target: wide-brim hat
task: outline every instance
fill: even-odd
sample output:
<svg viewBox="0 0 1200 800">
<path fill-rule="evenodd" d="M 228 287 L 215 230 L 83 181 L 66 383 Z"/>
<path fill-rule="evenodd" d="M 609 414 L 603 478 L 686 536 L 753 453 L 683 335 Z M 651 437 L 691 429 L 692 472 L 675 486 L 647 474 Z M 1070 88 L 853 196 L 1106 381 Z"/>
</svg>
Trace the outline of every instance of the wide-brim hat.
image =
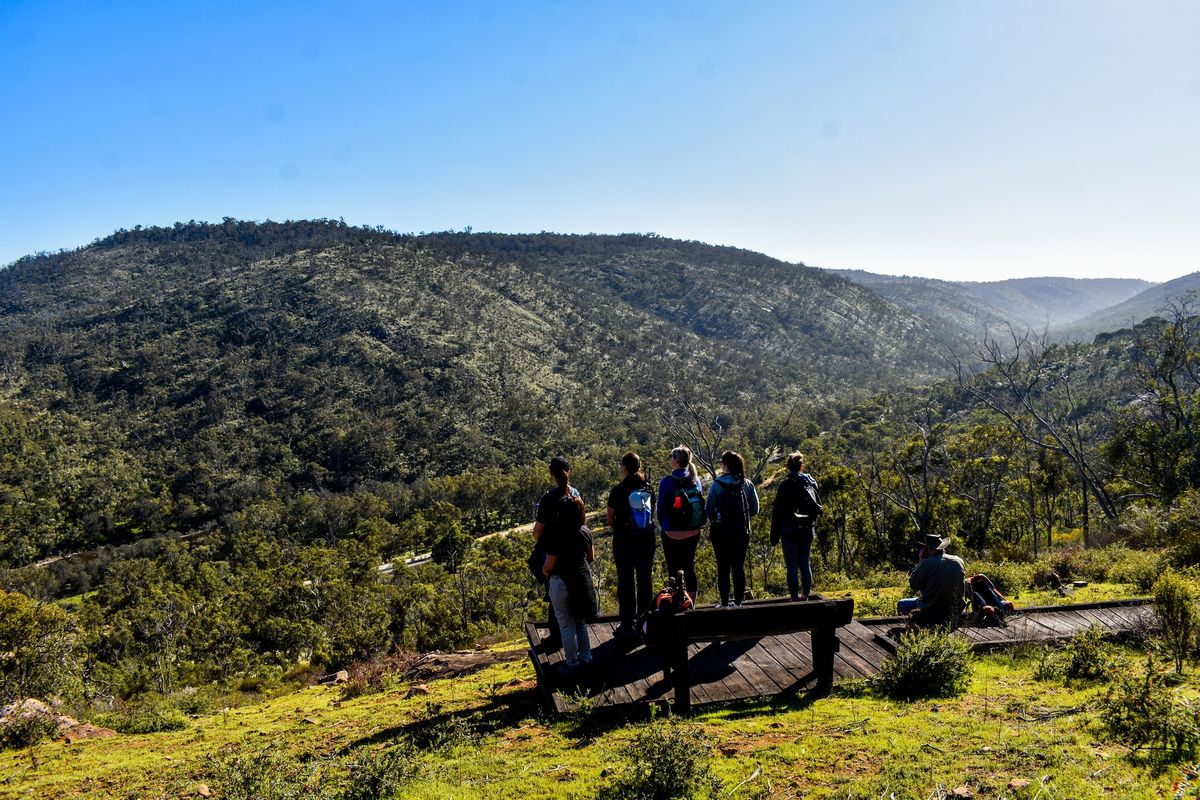
<svg viewBox="0 0 1200 800">
<path fill-rule="evenodd" d="M 949 545 L 951 541 L 949 537 L 942 537 L 936 534 L 926 534 L 923 538 L 918 540 L 918 544 L 925 548 L 937 550 L 943 550 Z"/>
</svg>

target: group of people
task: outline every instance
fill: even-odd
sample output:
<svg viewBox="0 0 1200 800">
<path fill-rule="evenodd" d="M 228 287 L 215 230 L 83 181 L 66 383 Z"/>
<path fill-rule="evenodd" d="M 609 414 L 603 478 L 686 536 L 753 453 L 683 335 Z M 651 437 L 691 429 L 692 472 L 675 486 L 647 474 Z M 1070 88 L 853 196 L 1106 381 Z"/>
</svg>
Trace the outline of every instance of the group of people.
<svg viewBox="0 0 1200 800">
<path fill-rule="evenodd" d="M 670 451 L 670 472 L 652 486 L 637 453 L 627 451 L 619 461 L 620 480 L 607 495 L 607 523 L 612 532 L 612 557 L 617 570 L 618 638 L 638 637 L 637 620 L 654 600 L 653 570 L 659 541 L 669 575 L 682 574 L 689 601 L 694 604 L 698 588 L 695 561 L 703 527 L 707 526 L 717 565 L 718 606 L 739 607 L 746 598 L 746 557 L 749 546 L 751 519 L 761 511 L 756 487 L 747 477 L 744 458 L 729 450 L 720 457 L 721 472 L 710 484 L 706 495 L 690 449 L 682 445 Z M 579 492 L 570 484 L 571 466 L 563 457 L 555 457 L 548 466 L 555 485 L 538 502 L 533 531 L 535 545 L 529 561 L 530 569 L 543 581 L 551 608 L 551 638 L 560 638 L 567 671 L 585 669 L 593 660 L 586 621 L 599 613 L 591 564 L 594 559 L 594 543 Z M 794 452 L 787 459 L 787 474 L 778 487 L 771 523 L 770 543 L 782 545 L 791 600 L 806 600 L 811 593 L 813 580 L 810 559 L 815 520 L 822 510 L 815 479 L 804 471 L 804 457 Z"/>
</svg>

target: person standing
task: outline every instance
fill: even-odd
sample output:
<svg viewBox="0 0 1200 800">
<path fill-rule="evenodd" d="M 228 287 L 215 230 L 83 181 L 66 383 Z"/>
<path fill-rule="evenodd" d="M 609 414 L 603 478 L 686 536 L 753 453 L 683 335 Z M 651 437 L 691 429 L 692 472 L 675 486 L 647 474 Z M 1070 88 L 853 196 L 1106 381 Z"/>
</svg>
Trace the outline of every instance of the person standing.
<svg viewBox="0 0 1200 800">
<path fill-rule="evenodd" d="M 697 589 L 697 579 L 695 569 L 695 557 L 701 529 L 705 521 L 703 486 L 692 460 L 692 453 L 686 446 L 680 445 L 670 452 L 670 462 L 673 471 L 659 481 L 657 504 L 658 519 L 662 529 L 662 545 L 669 575 L 683 571 L 686 591 L 694 605 Z"/>
<path fill-rule="evenodd" d="M 545 547 L 548 541 L 547 532 L 554 533 L 559 509 L 558 502 L 563 498 L 568 496 L 579 497 L 579 492 L 569 484 L 571 469 L 569 462 L 563 456 L 556 456 L 549 461 L 549 471 L 555 486 L 545 493 L 535 506 L 535 521 L 532 531 L 535 543 L 528 562 L 531 573 L 543 584 L 544 599 L 550 604 L 549 581 L 543 570 L 546 552 Z M 551 604 L 547 621 L 548 633 L 547 646 L 552 650 L 559 648 L 560 636 L 556 615 Z"/>
<path fill-rule="evenodd" d="M 612 534 L 612 553 L 617 572 L 617 594 L 620 623 L 614 634 L 622 638 L 635 638 L 638 634 L 635 624 L 638 615 L 648 608 L 653 598 L 652 574 L 656 547 L 654 516 L 654 493 L 644 474 L 640 457 L 635 452 L 627 452 L 620 459 L 621 481 L 610 491 L 607 504 L 607 521 Z"/>
<path fill-rule="evenodd" d="M 545 555 L 543 571 L 548 580 L 548 588 L 553 610 L 559 625 L 567 678 L 593 662 L 587 623 L 598 614 L 598 606 L 592 569 L 594 550 L 592 534 L 586 523 L 585 508 L 580 496 L 567 494 L 558 500 L 557 522 L 552 531 L 543 536 Z"/>
<path fill-rule="evenodd" d="M 745 561 L 751 535 L 751 518 L 759 513 L 759 500 L 754 484 L 745 477 L 744 458 L 734 451 L 725 451 L 721 457 L 723 471 L 710 486 L 707 503 L 707 515 L 710 522 L 710 537 L 716 558 L 720 606 L 736 607 L 741 605 L 745 597 Z"/>
<path fill-rule="evenodd" d="M 804 456 L 794 451 L 787 459 L 787 475 L 778 490 L 772 515 L 771 544 L 781 543 L 786 567 L 788 588 L 792 600 L 807 600 L 812 592 L 811 550 L 814 537 L 815 522 L 822 509 L 815 479 L 804 471 Z"/>
</svg>

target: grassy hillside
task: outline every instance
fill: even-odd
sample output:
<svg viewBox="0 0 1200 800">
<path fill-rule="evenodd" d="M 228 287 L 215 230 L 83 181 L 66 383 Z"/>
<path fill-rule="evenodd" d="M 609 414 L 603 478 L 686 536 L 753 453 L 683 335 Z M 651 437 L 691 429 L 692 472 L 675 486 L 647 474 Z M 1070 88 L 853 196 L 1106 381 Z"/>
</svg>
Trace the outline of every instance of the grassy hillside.
<svg viewBox="0 0 1200 800">
<path fill-rule="evenodd" d="M 215 796 L 234 796 L 257 777 L 275 780 L 272 797 L 310 796 L 349 797 L 345 788 L 371 775 L 389 750 L 404 757 L 388 763 L 402 798 L 531 798 L 589 797 L 628 774 L 632 743 L 648 727 L 665 723 L 586 712 L 567 718 L 549 718 L 540 710 L 531 668 L 517 649 L 512 660 L 481 659 L 477 672 L 465 657 L 441 678 L 399 674 L 386 681 L 384 691 L 346 699 L 338 688 L 315 687 L 255 704 L 198 716 L 182 730 L 65 744 L 45 743 L 32 750 L 0 753 L 5 795 L 50 798 L 197 797 L 205 786 Z M 700 738 L 694 749 L 723 786 L 715 796 L 741 798 L 920 798 L 945 796 L 962 786 L 974 797 L 1155 798 L 1184 775 L 1183 767 L 1161 759 L 1130 755 L 1129 747 L 1105 734 L 1100 719 L 1107 682 L 1067 682 L 1045 673 L 1046 650 L 1034 648 L 982 657 L 966 694 L 953 698 L 905 702 L 892 701 L 860 686 L 845 687 L 812 705 L 803 699 L 738 704 L 699 712 L 683 725 Z M 1135 650 L 1114 653 L 1119 674 L 1136 674 L 1144 658 Z M 1191 676 L 1176 691 L 1194 697 L 1198 687 Z"/>
</svg>

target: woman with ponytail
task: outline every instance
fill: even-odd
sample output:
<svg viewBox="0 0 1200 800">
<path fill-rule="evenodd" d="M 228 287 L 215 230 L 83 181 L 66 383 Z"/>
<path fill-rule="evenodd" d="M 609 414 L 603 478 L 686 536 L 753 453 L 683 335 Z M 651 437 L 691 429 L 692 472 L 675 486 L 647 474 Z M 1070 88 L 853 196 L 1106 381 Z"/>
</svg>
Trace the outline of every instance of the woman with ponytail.
<svg viewBox="0 0 1200 800">
<path fill-rule="evenodd" d="M 534 547 L 528 561 L 530 571 L 543 584 L 545 600 L 550 604 L 549 579 L 543 572 L 547 546 L 555 531 L 559 510 L 559 502 L 565 497 L 579 497 L 578 491 L 569 484 L 571 469 L 569 462 L 561 456 L 555 456 L 549 463 L 549 473 L 556 485 L 545 493 L 535 506 L 535 522 L 533 527 Z M 546 645 L 552 649 L 557 649 L 560 638 L 559 626 L 552 606 L 546 623 L 550 633 Z"/>
<path fill-rule="evenodd" d="M 653 514 L 653 489 L 649 484 L 642 468 L 642 460 L 635 452 L 627 452 L 620 459 L 621 480 L 609 493 L 607 507 L 607 521 L 612 534 L 612 553 L 617 572 L 617 594 L 620 623 L 614 634 L 622 638 L 635 638 L 638 634 L 635 625 L 636 618 L 649 607 L 654 595 L 654 590 L 651 584 L 656 545 Z"/>
<path fill-rule="evenodd" d="M 658 517 L 662 530 L 662 544 L 669 575 L 674 576 L 678 571 L 683 571 L 686 590 L 694 605 L 697 589 L 697 581 L 695 569 L 695 555 L 705 517 L 703 486 L 692 460 L 692 452 L 685 445 L 678 445 L 670 454 L 671 473 L 661 479 L 658 490 Z"/>
</svg>

